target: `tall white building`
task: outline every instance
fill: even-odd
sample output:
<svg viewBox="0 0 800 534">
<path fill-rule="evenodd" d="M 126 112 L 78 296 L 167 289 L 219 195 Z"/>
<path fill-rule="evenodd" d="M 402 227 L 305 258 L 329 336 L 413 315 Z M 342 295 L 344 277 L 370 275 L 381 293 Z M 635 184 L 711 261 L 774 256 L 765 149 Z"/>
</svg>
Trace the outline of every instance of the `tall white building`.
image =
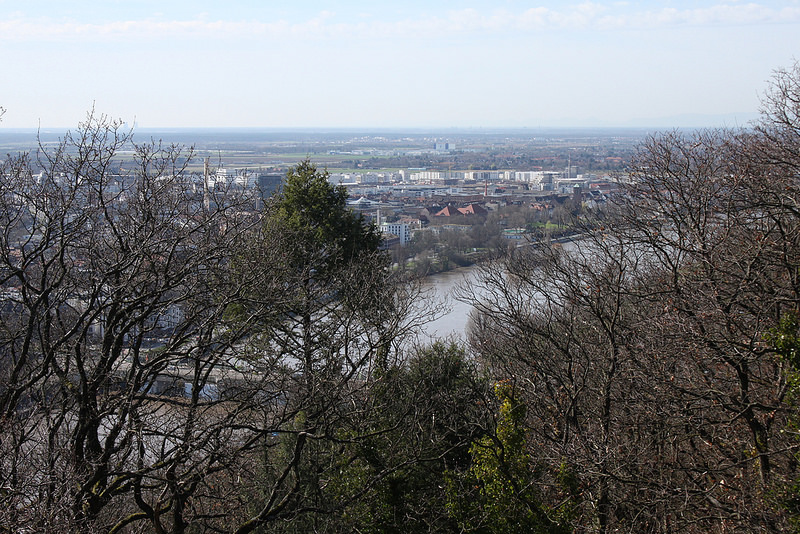
<svg viewBox="0 0 800 534">
<path fill-rule="evenodd" d="M 397 235 L 400 240 L 400 244 L 403 246 L 410 240 L 411 236 L 410 224 L 396 222 L 392 223 L 384 222 L 380 224 L 381 233 Z"/>
<path fill-rule="evenodd" d="M 452 151 L 456 149 L 456 145 L 454 143 L 444 142 L 437 142 L 434 146 L 434 150 L 439 151 Z"/>
<path fill-rule="evenodd" d="M 561 177 L 561 173 L 553 171 L 517 171 L 515 174 L 515 180 L 521 182 L 528 183 L 535 189 L 550 189 L 555 180 L 559 179 Z"/>
</svg>

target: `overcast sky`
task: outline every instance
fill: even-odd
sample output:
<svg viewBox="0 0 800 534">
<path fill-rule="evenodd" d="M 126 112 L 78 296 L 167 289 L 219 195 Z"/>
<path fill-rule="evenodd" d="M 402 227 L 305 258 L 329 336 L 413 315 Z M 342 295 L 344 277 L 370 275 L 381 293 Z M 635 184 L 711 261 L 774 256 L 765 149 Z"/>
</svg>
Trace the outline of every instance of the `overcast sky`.
<svg viewBox="0 0 800 534">
<path fill-rule="evenodd" d="M 800 1 L 733 1 L 571 2 L 499 0 L 306 1 L 104 0 L 0 0 L 0 105 L 6 109 L 0 128 L 74 127 L 92 106 L 99 112 L 147 127 L 222 127 L 469 128 L 623 125 L 681 126 L 693 121 L 737 121 L 750 119 L 775 68 L 788 67 L 800 56 Z"/>
</svg>

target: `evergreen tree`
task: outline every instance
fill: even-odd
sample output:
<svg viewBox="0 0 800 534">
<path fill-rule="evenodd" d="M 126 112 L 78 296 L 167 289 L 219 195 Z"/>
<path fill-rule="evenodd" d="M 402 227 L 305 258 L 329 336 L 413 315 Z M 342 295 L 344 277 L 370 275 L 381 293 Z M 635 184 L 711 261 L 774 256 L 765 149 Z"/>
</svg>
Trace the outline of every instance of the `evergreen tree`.
<svg viewBox="0 0 800 534">
<path fill-rule="evenodd" d="M 492 534 L 513 533 L 558 533 L 568 531 L 552 518 L 540 500 L 536 490 L 537 471 L 529 455 L 526 433 L 526 405 L 519 400 L 510 384 L 502 382 L 495 385 L 495 393 L 500 404 L 499 415 L 494 434 L 486 436 L 474 442 L 470 449 L 471 465 L 466 474 L 452 476 L 449 482 L 450 498 L 447 506 L 464 531 Z"/>
<path fill-rule="evenodd" d="M 381 242 L 381 236 L 377 228 L 346 206 L 347 192 L 345 187 L 331 185 L 328 171 L 319 171 L 308 159 L 288 171 L 285 183 L 277 197 L 273 212 L 268 219 L 272 229 L 291 232 L 293 236 L 291 247 L 293 260 L 301 267 L 313 262 L 317 269 L 317 275 L 321 275 L 320 269 L 329 275 L 333 269 L 343 268 L 363 254 L 376 252 Z"/>
</svg>

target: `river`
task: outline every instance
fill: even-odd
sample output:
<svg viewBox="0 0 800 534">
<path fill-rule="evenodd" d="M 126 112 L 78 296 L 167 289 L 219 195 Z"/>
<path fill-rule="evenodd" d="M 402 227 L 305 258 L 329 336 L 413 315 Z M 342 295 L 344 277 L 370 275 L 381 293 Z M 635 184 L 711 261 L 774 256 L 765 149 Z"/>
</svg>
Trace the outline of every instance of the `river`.
<svg viewBox="0 0 800 534">
<path fill-rule="evenodd" d="M 479 273 L 478 265 L 427 276 L 424 282 L 426 289 L 430 289 L 429 299 L 433 299 L 432 303 L 441 304 L 443 310 L 439 317 L 426 323 L 422 328 L 417 340 L 427 342 L 449 337 L 465 339 L 465 333 L 472 306 L 455 299 L 454 294 L 457 287 L 466 284 Z M 564 237 L 557 241 L 559 245 L 565 252 L 572 253 L 577 250 L 584 238 L 582 235 Z"/>
<path fill-rule="evenodd" d="M 454 299 L 454 292 L 458 286 L 466 284 L 479 273 L 478 265 L 427 276 L 424 283 L 426 287 L 431 290 L 430 297 L 436 303 L 441 303 L 443 311 L 438 318 L 427 323 L 423 327 L 419 339 L 425 343 L 439 338 L 451 337 L 465 339 L 465 333 L 472 306 Z M 567 252 L 571 253 L 576 251 L 583 236 L 572 236 L 559 241 L 559 245 Z"/>
<path fill-rule="evenodd" d="M 427 341 L 450 337 L 464 339 L 469 315 L 472 307 L 466 303 L 456 300 L 454 294 L 455 289 L 466 282 L 477 274 L 477 267 L 468 267 L 452 271 L 434 274 L 425 278 L 425 287 L 430 290 L 429 298 L 442 307 L 442 314 L 437 318 L 425 324 L 422 329 L 421 339 Z"/>
</svg>

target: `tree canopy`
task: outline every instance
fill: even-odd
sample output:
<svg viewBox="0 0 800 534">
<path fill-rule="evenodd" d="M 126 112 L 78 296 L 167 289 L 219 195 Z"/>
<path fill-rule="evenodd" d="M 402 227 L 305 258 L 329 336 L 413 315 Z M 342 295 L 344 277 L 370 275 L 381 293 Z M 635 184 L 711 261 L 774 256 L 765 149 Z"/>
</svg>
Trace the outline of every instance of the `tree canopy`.
<svg viewBox="0 0 800 534">
<path fill-rule="evenodd" d="M 800 67 L 778 73 L 766 97 L 764 118 L 751 129 L 655 133 L 639 147 L 628 178 L 600 221 L 586 217 L 576 223 L 584 230 L 580 241 L 559 247 L 533 246 L 484 265 L 471 300 L 476 308 L 470 338 L 472 348 L 497 379 L 508 379 L 528 407 L 525 425 L 531 435 L 527 453 L 538 474 L 539 499 L 550 507 L 565 502 L 557 464 L 567 467 L 578 497 L 570 514 L 573 530 L 597 532 L 668 532 L 783 531 L 789 526 L 781 501 L 796 514 L 797 468 L 796 407 L 789 401 L 795 380 L 788 363 L 795 363 L 796 313 L 800 306 L 800 194 L 797 107 Z"/>
<path fill-rule="evenodd" d="M 319 171 L 310 161 L 305 160 L 289 171 L 284 184 L 277 196 L 269 220 L 278 228 L 292 232 L 294 237 L 293 247 L 299 255 L 298 261 L 307 261 L 309 255 L 324 254 L 324 263 L 327 269 L 342 268 L 361 254 L 377 251 L 381 241 L 381 236 L 375 225 L 370 223 L 347 207 L 347 191 L 345 187 L 331 185 L 327 171 Z"/>
</svg>

